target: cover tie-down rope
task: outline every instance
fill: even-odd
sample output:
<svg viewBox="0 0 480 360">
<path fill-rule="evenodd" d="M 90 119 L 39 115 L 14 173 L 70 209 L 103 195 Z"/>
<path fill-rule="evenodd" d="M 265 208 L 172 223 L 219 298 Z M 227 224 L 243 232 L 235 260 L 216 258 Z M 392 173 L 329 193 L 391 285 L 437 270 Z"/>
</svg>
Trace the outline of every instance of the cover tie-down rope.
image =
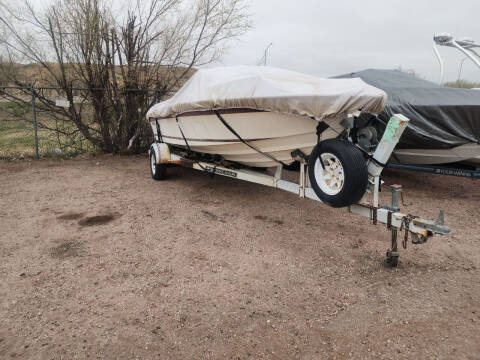
<svg viewBox="0 0 480 360">
<path fill-rule="evenodd" d="M 284 166 L 285 166 L 285 163 L 281 162 L 271 155 L 263 152 L 252 145 L 248 143 L 243 139 L 241 137 L 226 121 L 217 110 L 214 110 L 214 112 L 222 123 L 223 123 L 228 130 L 238 138 L 241 142 L 249 147 L 255 151 L 263 155 L 273 161 Z"/>
</svg>

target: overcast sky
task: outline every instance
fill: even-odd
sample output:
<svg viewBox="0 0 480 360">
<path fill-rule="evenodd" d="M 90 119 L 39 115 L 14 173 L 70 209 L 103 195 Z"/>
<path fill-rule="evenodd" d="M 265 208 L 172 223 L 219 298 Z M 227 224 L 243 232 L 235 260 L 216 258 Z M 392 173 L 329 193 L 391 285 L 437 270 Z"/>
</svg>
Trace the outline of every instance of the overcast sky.
<svg viewBox="0 0 480 360">
<path fill-rule="evenodd" d="M 480 0 L 302 0 L 291 1 L 281 0 L 251 0 L 251 11 L 254 28 L 240 40 L 232 43 L 229 52 L 221 63 L 225 65 L 256 64 L 262 58 L 264 49 L 272 42 L 268 57 L 269 65 L 321 76 L 331 76 L 371 68 L 396 68 L 413 69 L 427 79 L 438 82 L 439 78 L 439 66 L 432 49 L 433 33 L 450 32 L 456 37 L 470 37 L 480 42 Z M 446 80 L 457 80 L 461 61 L 465 56 L 455 49 L 440 48 L 446 64 Z M 470 80 L 480 81 L 480 70 L 469 60 L 464 63 L 462 78 Z"/>
</svg>

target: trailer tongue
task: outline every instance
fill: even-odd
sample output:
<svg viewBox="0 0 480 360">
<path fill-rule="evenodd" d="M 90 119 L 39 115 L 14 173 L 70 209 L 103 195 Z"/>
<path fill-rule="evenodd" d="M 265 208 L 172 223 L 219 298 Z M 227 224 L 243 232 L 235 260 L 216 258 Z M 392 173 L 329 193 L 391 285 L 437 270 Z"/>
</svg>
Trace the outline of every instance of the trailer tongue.
<svg viewBox="0 0 480 360">
<path fill-rule="evenodd" d="M 417 216 L 400 212 L 399 203 L 399 197 L 401 193 L 401 186 L 395 185 L 390 188 L 392 195 L 391 205 L 383 206 L 379 204 L 379 195 L 381 183 L 380 176 L 405 129 L 409 121 L 405 116 L 396 114 L 392 117 L 382 138 L 374 153 L 370 157 L 367 164 L 368 168 L 369 180 L 367 191 L 358 203 L 349 206 L 349 212 L 368 218 L 375 224 L 382 223 L 391 231 L 391 248 L 387 253 L 387 263 L 393 267 L 397 266 L 399 257 L 398 246 L 398 233 L 404 231 L 402 243 L 406 249 L 409 238 L 415 244 L 423 244 L 431 237 L 435 235 L 446 235 L 452 231 L 444 223 L 442 210 L 440 212 L 437 220 L 427 220 Z M 158 170 L 156 165 L 166 165 L 171 164 L 183 166 L 210 173 L 256 183 L 294 193 L 303 198 L 307 198 L 317 201 L 321 201 L 311 186 L 307 171 L 307 157 L 299 151 L 295 155 L 300 163 L 299 184 L 281 179 L 282 165 L 278 166 L 274 175 L 248 169 L 238 169 L 221 165 L 215 162 L 194 158 L 183 149 L 172 147 L 164 143 L 154 143 L 150 151 L 156 156 L 151 157 L 157 162 L 152 164 L 152 176 Z M 162 167 L 162 172 L 167 168 Z M 164 177 L 164 173 L 159 178 Z"/>
</svg>

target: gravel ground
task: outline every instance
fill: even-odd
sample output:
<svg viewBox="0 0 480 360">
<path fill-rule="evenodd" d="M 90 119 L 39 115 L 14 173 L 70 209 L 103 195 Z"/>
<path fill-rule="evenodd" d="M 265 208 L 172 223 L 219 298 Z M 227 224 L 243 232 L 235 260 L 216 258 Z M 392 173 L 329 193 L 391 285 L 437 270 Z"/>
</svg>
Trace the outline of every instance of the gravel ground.
<svg viewBox="0 0 480 360">
<path fill-rule="evenodd" d="M 0 358 L 63 359 L 105 358 L 148 359 L 480 359 L 480 181 L 407 173 L 386 173 L 386 184 L 403 183 L 406 194 L 404 212 L 435 218 L 438 208 L 446 209 L 446 221 L 454 231 L 453 235 L 433 238 L 427 244 L 402 250 L 398 269 L 383 266 L 390 235 L 382 226 L 373 226 L 366 219 L 273 189 L 181 168 L 171 169 L 169 181 L 155 182 L 150 178 L 147 157 L 104 157 L 92 159 L 0 162 Z"/>
</svg>

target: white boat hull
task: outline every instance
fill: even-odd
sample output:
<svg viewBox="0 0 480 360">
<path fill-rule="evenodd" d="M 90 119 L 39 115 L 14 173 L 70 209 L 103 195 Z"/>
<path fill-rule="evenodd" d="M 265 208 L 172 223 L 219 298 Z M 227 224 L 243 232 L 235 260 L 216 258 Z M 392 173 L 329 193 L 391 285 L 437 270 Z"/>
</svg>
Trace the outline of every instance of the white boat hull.
<svg viewBox="0 0 480 360">
<path fill-rule="evenodd" d="M 317 142 L 316 129 L 319 122 L 308 117 L 270 112 L 264 112 L 244 109 L 221 111 L 221 115 L 230 126 L 247 142 L 262 152 L 268 154 L 277 160 L 287 164 L 294 162 L 291 153 L 298 149 L 307 155 L 311 153 Z M 219 119 L 212 111 L 190 113 L 173 118 L 166 118 L 158 119 L 162 141 L 175 146 L 187 148 L 185 138 L 192 151 L 202 153 L 222 156 L 225 160 L 243 164 L 252 167 L 273 167 L 279 164 L 270 158 L 258 152 L 241 142 Z M 393 160 L 406 164 L 418 164 L 427 165 L 444 164 L 458 162 L 467 162 L 480 165 L 480 145 L 472 143 L 449 149 L 438 150 L 426 149 L 395 149 Z M 330 126 L 322 135 L 322 140 L 337 137 L 344 129 L 339 120 L 333 119 L 324 121 Z M 151 124 L 156 137 L 157 133 L 156 124 L 153 120 Z"/>
<path fill-rule="evenodd" d="M 395 160 L 405 164 L 434 165 L 439 164 L 445 164 L 459 162 L 466 162 L 480 165 L 480 145 L 475 143 L 470 143 L 450 149 L 441 149 L 436 150 L 432 149 L 397 149 L 395 152 Z"/>
<path fill-rule="evenodd" d="M 309 156 L 317 142 L 316 128 L 319 122 L 307 117 L 269 112 L 248 111 L 248 112 L 225 113 L 221 115 L 230 126 L 247 142 L 262 152 L 268 154 L 277 160 L 287 164 L 294 161 L 291 153 L 298 149 Z M 205 115 L 183 115 L 176 118 L 158 119 L 162 141 L 169 144 L 186 148 L 186 140 L 191 150 L 200 153 L 220 155 L 226 160 L 239 163 L 253 167 L 272 167 L 279 164 L 270 158 L 258 152 L 241 142 L 219 119 L 214 113 L 205 111 Z M 322 139 L 335 138 L 343 129 L 338 120 L 326 120 L 329 127 L 322 135 Z M 152 121 L 152 128 L 157 137 L 156 124 Z"/>
</svg>

